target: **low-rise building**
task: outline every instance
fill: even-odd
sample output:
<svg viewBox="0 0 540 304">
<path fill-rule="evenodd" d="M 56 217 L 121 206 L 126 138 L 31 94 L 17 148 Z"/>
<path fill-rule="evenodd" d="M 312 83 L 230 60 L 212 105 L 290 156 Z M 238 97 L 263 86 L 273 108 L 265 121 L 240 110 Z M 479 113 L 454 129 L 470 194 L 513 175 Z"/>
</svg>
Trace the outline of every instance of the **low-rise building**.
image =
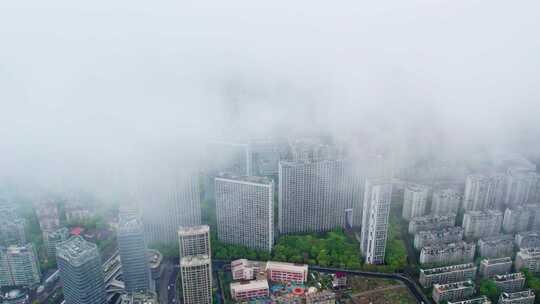
<svg viewBox="0 0 540 304">
<path fill-rule="evenodd" d="M 230 288 L 231 294 L 232 299 L 236 301 L 249 301 L 260 298 L 269 297 L 269 288 L 268 281 L 264 279 L 264 280 L 243 281 L 239 282 L 234 282 L 230 284 Z"/>
<path fill-rule="evenodd" d="M 483 259 L 480 263 L 480 275 L 483 278 L 491 278 L 497 275 L 501 274 L 505 274 L 509 273 L 512 268 L 512 259 L 509 257 L 503 257 L 505 258 L 493 259 Z"/>
<path fill-rule="evenodd" d="M 439 244 L 450 243 L 459 241 L 463 239 L 463 227 L 447 227 L 445 228 L 436 230 L 420 231 L 415 234 L 414 241 L 414 245 L 415 249 L 419 250 L 423 247 Z"/>
<path fill-rule="evenodd" d="M 419 260 L 421 264 L 433 264 L 431 263 L 450 264 L 468 262 L 472 262 L 474 259 L 475 251 L 475 247 L 474 243 L 467 243 L 463 241 L 458 241 L 458 242 L 446 244 L 441 244 L 430 246 L 424 247 L 421 249 L 420 258 Z"/>
<path fill-rule="evenodd" d="M 144 292 L 137 292 L 125 294 L 122 295 L 120 304 L 159 304 L 156 293 L 151 291 L 148 291 Z"/>
<path fill-rule="evenodd" d="M 332 274 L 332 288 L 335 289 L 346 288 L 347 284 L 347 277 L 346 273 L 342 272 L 338 272 L 334 274 Z"/>
<path fill-rule="evenodd" d="M 475 286 L 471 280 L 459 282 L 446 284 L 435 284 L 433 288 L 432 297 L 434 301 L 438 304 L 444 301 L 450 301 L 463 300 L 468 298 L 474 295 L 475 291 Z"/>
<path fill-rule="evenodd" d="M 308 265 L 302 264 L 297 264 L 280 262 L 268 261 L 266 264 L 266 272 L 269 280 L 273 282 L 290 282 L 292 281 L 302 283 L 307 281 L 308 269 Z"/>
<path fill-rule="evenodd" d="M 503 257 L 512 256 L 514 249 L 514 237 L 511 235 L 501 235 L 499 236 L 494 236 L 482 238 L 478 240 L 478 246 L 479 256 L 490 258 L 498 258 Z"/>
<path fill-rule="evenodd" d="M 503 292 L 510 293 L 519 291 L 523 289 L 525 284 L 525 276 L 520 272 L 516 272 L 518 273 L 513 273 L 501 275 L 497 275 L 493 278 L 498 289 Z"/>
<path fill-rule="evenodd" d="M 486 211 L 469 211 L 465 213 L 463 219 L 464 237 L 468 239 L 476 239 L 495 235 L 499 234 L 502 225 L 503 217 L 503 213 L 497 210 L 488 210 Z"/>
<path fill-rule="evenodd" d="M 240 260 L 235 260 L 231 262 L 231 271 L 233 280 L 252 280 L 256 278 L 260 273 L 265 271 L 266 266 L 265 262 L 252 261 L 245 259 L 238 259 Z M 265 276 L 263 272 L 263 277 Z"/>
<path fill-rule="evenodd" d="M 333 292 L 326 290 L 324 291 L 323 291 L 311 293 L 306 294 L 306 304 L 335 304 L 336 300 L 336 294 Z"/>
<path fill-rule="evenodd" d="M 520 270 L 523 268 L 527 268 L 530 271 L 534 273 L 540 273 L 540 248 L 523 248 L 516 254 L 515 263 L 515 269 Z"/>
<path fill-rule="evenodd" d="M 462 264 L 449 266 L 426 269 L 420 269 L 419 281 L 423 288 L 428 288 L 435 284 L 445 284 L 452 283 L 469 280 L 474 280 L 476 275 L 477 267 L 472 263 Z"/>
<path fill-rule="evenodd" d="M 513 233 L 522 231 L 526 231 L 528 228 L 531 215 L 528 209 L 521 206 L 517 206 L 512 208 L 507 208 L 504 213 L 503 224 L 503 230 L 507 233 Z"/>
<path fill-rule="evenodd" d="M 535 295 L 533 291 L 529 289 L 524 291 L 512 293 L 501 293 L 500 297 L 499 298 L 498 304 L 533 304 L 535 300 Z"/>
<path fill-rule="evenodd" d="M 515 237 L 515 243 L 518 248 L 518 249 L 527 248 L 531 248 L 540 247 L 540 231 L 524 231 L 526 232 L 521 232 L 516 234 Z"/>
<path fill-rule="evenodd" d="M 454 301 L 449 301 L 446 303 L 451 304 L 491 304 L 492 302 L 485 296 L 479 296 L 481 297 L 476 297 L 471 299 Z"/>
<path fill-rule="evenodd" d="M 408 230 L 410 234 L 415 234 L 420 231 L 439 229 L 456 226 L 455 225 L 456 214 L 450 213 L 451 214 L 439 215 L 430 215 L 419 217 L 414 218 L 409 222 L 409 226 Z"/>
</svg>

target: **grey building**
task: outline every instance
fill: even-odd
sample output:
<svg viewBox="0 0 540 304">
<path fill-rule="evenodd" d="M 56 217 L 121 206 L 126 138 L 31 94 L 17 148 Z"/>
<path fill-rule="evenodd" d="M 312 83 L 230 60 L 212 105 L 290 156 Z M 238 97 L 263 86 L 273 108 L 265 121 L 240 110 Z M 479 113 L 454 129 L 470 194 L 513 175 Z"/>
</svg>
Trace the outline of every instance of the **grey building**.
<svg viewBox="0 0 540 304">
<path fill-rule="evenodd" d="M 435 284 L 432 293 L 432 297 L 435 303 L 439 304 L 445 301 L 450 301 L 463 300 L 470 297 L 474 295 L 475 291 L 475 287 L 473 282 L 469 280 L 470 281 L 465 281 L 453 283 L 445 284 Z"/>
<path fill-rule="evenodd" d="M 454 227 L 455 225 L 456 214 L 447 214 L 445 215 L 429 215 L 421 217 L 413 218 L 409 223 L 408 230 L 409 234 L 415 234 L 420 231 L 424 231 L 440 229 L 448 227 Z"/>
<path fill-rule="evenodd" d="M 483 259 L 480 263 L 480 274 L 482 278 L 491 278 L 497 275 L 506 274 L 510 272 L 512 267 L 512 261 L 510 257 L 503 257 L 505 258 L 487 259 Z"/>
<path fill-rule="evenodd" d="M 531 171 L 512 168 L 509 168 L 507 174 L 507 182 L 506 189 L 505 202 L 506 206 L 514 206 L 521 205 L 525 204 L 529 202 L 529 197 L 534 195 L 533 192 L 535 189 L 539 178 L 537 173 Z"/>
<path fill-rule="evenodd" d="M 421 250 L 419 261 L 422 264 L 431 264 L 435 263 L 440 264 L 453 264 L 458 263 L 471 262 L 474 260 L 475 250 L 475 245 L 472 243 L 467 243 L 463 241 L 459 241 L 454 243 L 433 245 L 434 246 L 423 247 Z"/>
<path fill-rule="evenodd" d="M 360 248 L 367 264 L 380 264 L 384 263 L 386 245 L 388 230 L 388 223 L 392 194 L 392 183 L 387 181 L 377 180 L 367 180 L 365 188 L 363 211 L 362 228 L 361 233 Z"/>
<path fill-rule="evenodd" d="M 150 271 L 147 254 L 148 249 L 145 238 L 143 225 L 139 217 L 135 215 L 121 214 L 119 218 L 119 224 L 117 232 L 117 238 L 119 254 L 122 266 L 123 280 L 125 284 L 125 291 L 129 293 L 138 292 L 145 292 L 149 290 L 150 286 Z"/>
<path fill-rule="evenodd" d="M 476 239 L 495 235 L 499 234 L 502 225 L 503 217 L 502 212 L 495 210 L 488 210 L 486 211 L 469 211 L 465 213 L 463 219 L 464 237 L 468 239 Z"/>
<path fill-rule="evenodd" d="M 421 231 L 415 234 L 414 241 L 414 248 L 419 250 L 423 247 L 440 244 L 456 242 L 463 239 L 463 227 L 448 227 L 437 230 Z"/>
<path fill-rule="evenodd" d="M 65 227 L 63 227 L 58 229 L 50 231 L 43 231 L 44 241 L 47 250 L 47 254 L 48 258 L 55 259 L 56 257 L 56 246 L 60 243 L 67 240 L 69 237 L 69 230 Z"/>
<path fill-rule="evenodd" d="M 2 204 L 0 207 L 0 246 L 22 245 L 26 244 L 26 238 L 25 233 L 26 221 L 22 218 L 17 215 L 14 207 L 10 205 L 6 205 Z"/>
<path fill-rule="evenodd" d="M 417 184 L 409 184 L 405 186 L 404 193 L 404 198 L 402 212 L 402 217 L 407 220 L 425 215 L 427 211 L 427 201 L 430 190 L 429 187 L 423 185 Z"/>
<path fill-rule="evenodd" d="M 180 274 L 182 285 L 183 304 L 212 304 L 212 270 L 210 257 L 207 255 L 195 255 L 193 256 L 182 257 L 180 261 Z"/>
<path fill-rule="evenodd" d="M 420 269 L 419 281 L 423 288 L 428 288 L 435 284 L 443 284 L 452 283 L 469 280 L 474 280 L 477 271 L 477 267 L 472 263 L 462 264 L 449 266 L 426 269 Z"/>
<path fill-rule="evenodd" d="M 524 231 L 528 229 L 531 216 L 530 212 L 527 208 L 520 206 L 516 206 L 511 208 L 507 208 L 504 213 L 503 228 L 504 232 L 508 233 L 512 233 Z"/>
<path fill-rule="evenodd" d="M 147 292 L 139 292 L 124 294 L 121 296 L 121 300 L 120 304 L 158 304 L 158 298 L 156 293 L 149 291 L 145 291 Z"/>
<path fill-rule="evenodd" d="M 347 173 L 346 162 L 342 160 L 323 160 L 313 162 L 309 161 L 279 162 L 279 181 L 278 224 L 279 232 L 283 234 L 326 231 L 345 226 L 347 222 L 347 213 L 353 211 L 353 202 L 356 179 Z"/>
<path fill-rule="evenodd" d="M 180 258 L 197 255 L 204 255 L 211 256 L 210 231 L 210 227 L 207 225 L 199 225 L 201 226 L 181 227 L 178 230 L 179 246 L 180 254 Z"/>
<path fill-rule="evenodd" d="M 523 206 L 528 210 L 530 217 L 529 216 L 529 221 L 528 230 L 540 230 L 540 205 L 536 204 L 528 204 Z M 540 195 L 538 201 L 540 202 Z"/>
<path fill-rule="evenodd" d="M 432 198 L 431 213 L 435 215 L 457 214 L 460 206 L 461 200 L 461 196 L 459 192 L 454 189 L 449 188 L 445 189 L 438 189 L 433 192 Z"/>
<path fill-rule="evenodd" d="M 37 253 L 31 242 L 23 246 L 14 245 L 7 247 L 0 247 L 0 287 L 9 286 L 24 286 L 31 287 L 39 285 L 41 274 Z"/>
<path fill-rule="evenodd" d="M 106 299 L 103 268 L 101 262 L 101 258 L 96 245 L 86 241 L 81 236 L 75 236 L 57 246 L 57 261 L 61 282 L 62 280 L 64 297 L 66 304 L 102 304 L 106 303 Z"/>
<path fill-rule="evenodd" d="M 520 249 L 527 248 L 531 248 L 540 247 L 540 231 L 524 231 L 526 232 L 521 232 L 516 234 L 515 237 L 515 242 L 516 246 Z"/>
<path fill-rule="evenodd" d="M 523 268 L 527 268 L 530 272 L 535 273 L 540 273 L 540 248 L 523 248 L 516 254 L 515 261 L 514 266 L 515 264 L 515 269 L 519 270 Z"/>
<path fill-rule="evenodd" d="M 511 235 L 501 235 L 497 236 L 486 237 L 478 240 L 478 248 L 479 256 L 487 258 L 500 258 L 505 257 L 512 256 L 514 252 L 514 237 Z"/>
<path fill-rule="evenodd" d="M 502 205 L 506 179 L 504 174 L 492 174 L 488 175 L 480 174 L 475 174 L 467 176 L 466 181 L 465 192 L 463 202 L 463 208 L 467 211 L 474 211 L 485 210 L 489 208 L 498 208 Z"/>
<path fill-rule="evenodd" d="M 274 192 L 274 183 L 270 178 L 252 176 L 246 177 L 240 177 L 225 175 L 215 179 L 215 193 L 218 237 L 220 241 L 226 244 L 231 244 L 242 245 L 257 250 L 271 251 L 274 239 L 274 216 L 273 212 Z"/>
<path fill-rule="evenodd" d="M 519 291 L 523 289 L 525 285 L 525 276 L 520 272 L 516 272 L 518 273 L 513 273 L 500 275 L 496 275 L 493 279 L 494 280 L 498 290 L 503 292 L 510 293 Z"/>
<path fill-rule="evenodd" d="M 527 290 L 513 293 L 501 293 L 500 297 L 499 298 L 498 304 L 533 304 L 535 301 L 535 296 L 534 292 L 530 289 Z"/>
<path fill-rule="evenodd" d="M 475 297 L 470 299 L 453 301 L 449 301 L 446 303 L 451 304 L 492 304 L 492 302 L 485 296 L 478 296 L 480 297 Z"/>
<path fill-rule="evenodd" d="M 155 177 L 156 181 L 149 181 L 148 189 L 145 189 L 141 196 L 142 205 L 141 203 L 142 219 L 145 230 L 145 236 L 148 243 L 154 243 L 175 244 L 177 240 L 177 231 L 179 226 L 188 226 L 199 225 L 201 222 L 201 210 L 198 175 L 197 172 L 188 171 L 181 174 L 172 174 L 172 176 L 163 176 Z"/>
</svg>

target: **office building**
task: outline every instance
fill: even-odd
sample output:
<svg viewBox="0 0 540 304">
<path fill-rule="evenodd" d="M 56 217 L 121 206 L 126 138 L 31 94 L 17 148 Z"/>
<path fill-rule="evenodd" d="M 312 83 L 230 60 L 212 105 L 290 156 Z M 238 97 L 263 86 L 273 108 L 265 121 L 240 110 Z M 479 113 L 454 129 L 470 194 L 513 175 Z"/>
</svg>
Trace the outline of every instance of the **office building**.
<svg viewBox="0 0 540 304">
<path fill-rule="evenodd" d="M 480 276 L 483 278 L 491 278 L 497 275 L 505 274 L 510 273 L 512 266 L 512 261 L 510 257 L 503 257 L 505 258 L 487 259 L 482 259 L 480 263 Z"/>
<path fill-rule="evenodd" d="M 377 180 L 367 180 L 365 188 L 360 246 L 361 251 L 367 264 L 380 264 L 384 263 L 386 245 L 388 230 L 388 223 L 392 194 L 392 183 L 387 181 Z"/>
<path fill-rule="evenodd" d="M 220 241 L 226 244 L 230 244 L 241 245 L 252 249 L 266 251 L 270 252 L 272 248 L 274 239 L 274 216 L 273 212 L 274 190 L 274 183 L 270 178 L 252 176 L 246 177 L 238 177 L 226 175 L 215 178 L 215 193 L 218 237 Z"/>
<path fill-rule="evenodd" d="M 505 200 L 505 205 L 509 207 L 513 206 L 517 206 L 529 203 L 529 197 L 534 195 L 533 191 L 534 191 L 539 178 L 537 173 L 530 171 L 518 169 L 510 168 L 507 173 L 507 180 Z"/>
<path fill-rule="evenodd" d="M 49 231 L 43 231 L 44 241 L 47 251 L 47 257 L 51 259 L 55 259 L 56 257 L 56 246 L 60 243 L 66 241 L 69 237 L 69 230 L 65 227 L 63 227 L 58 229 Z"/>
<path fill-rule="evenodd" d="M 445 189 L 438 189 L 433 192 L 431 209 L 431 213 L 435 215 L 457 214 L 460 206 L 461 200 L 461 196 L 459 192 L 454 189 L 449 188 Z"/>
<path fill-rule="evenodd" d="M 449 227 L 454 227 L 455 225 L 456 214 L 448 214 L 444 215 L 429 215 L 421 217 L 414 218 L 409 222 L 409 226 L 408 228 L 409 234 L 415 234 L 420 231 L 434 230 L 441 229 Z"/>
<path fill-rule="evenodd" d="M 478 296 L 480 297 L 475 297 L 470 299 L 453 301 L 449 301 L 446 303 L 451 304 L 492 304 L 492 302 L 485 296 Z"/>
<path fill-rule="evenodd" d="M 500 258 L 505 257 L 512 256 L 514 251 L 514 237 L 511 235 L 500 235 L 496 236 L 486 237 L 478 240 L 478 244 L 479 256 L 487 258 Z"/>
<path fill-rule="evenodd" d="M 445 284 L 459 282 L 461 281 L 474 280 L 477 271 L 477 267 L 472 263 L 462 264 L 449 266 L 426 269 L 420 269 L 419 281 L 423 288 L 429 288 L 435 284 Z"/>
<path fill-rule="evenodd" d="M 264 298 L 269 296 L 269 286 L 267 280 L 264 279 L 262 280 L 245 281 L 239 282 L 234 282 L 230 284 L 231 298 L 238 302 L 256 300 L 254 299 Z"/>
<path fill-rule="evenodd" d="M 503 229 L 505 233 L 514 233 L 528 230 L 531 215 L 528 209 L 524 207 L 520 206 L 516 206 L 511 208 L 507 208 L 504 213 L 503 224 Z"/>
<path fill-rule="evenodd" d="M 200 225 L 201 221 L 201 210 L 198 175 L 196 172 L 189 171 L 180 176 L 176 174 L 155 177 L 160 182 L 152 181 L 149 182 L 149 189 L 145 189 L 141 196 L 141 202 L 142 219 L 145 229 L 146 239 L 148 243 L 163 243 L 171 245 L 176 243 L 178 227 Z"/>
<path fill-rule="evenodd" d="M 474 243 L 467 243 L 463 241 L 458 241 L 458 242 L 446 244 L 440 244 L 426 247 L 422 247 L 419 260 L 421 264 L 433 264 L 431 263 L 445 264 L 466 263 L 474 261 L 475 247 Z"/>
<path fill-rule="evenodd" d="M 101 262 L 101 258 L 96 245 L 86 241 L 80 236 L 75 236 L 57 245 L 57 261 L 59 273 L 63 286 L 64 298 L 67 304 L 102 304 L 106 303 L 105 289 L 103 267 Z"/>
<path fill-rule="evenodd" d="M 422 216 L 426 214 L 427 210 L 427 201 L 430 190 L 427 186 L 416 184 L 409 184 L 405 186 L 404 193 L 404 198 L 402 212 L 402 216 L 405 220 L 409 220 L 413 218 Z"/>
<path fill-rule="evenodd" d="M 520 232 L 515 235 L 515 243 L 518 248 L 519 249 L 540 247 L 540 231 L 523 231 L 525 232 Z"/>
<path fill-rule="evenodd" d="M 511 293 L 519 291 L 523 289 L 525 285 L 525 276 L 520 272 L 516 272 L 518 273 L 513 273 L 500 275 L 496 275 L 493 279 L 494 280 L 498 290 L 503 291 L 501 292 Z"/>
<path fill-rule="evenodd" d="M 268 278 L 271 282 L 291 282 L 304 283 L 307 281 L 308 271 L 308 265 L 302 264 L 287 263 L 283 262 L 268 261 L 265 270 L 267 274 Z"/>
<path fill-rule="evenodd" d="M 535 273 L 540 273 L 540 248 L 523 248 L 516 254 L 515 261 L 515 269 L 521 270 L 523 268 L 527 268 L 530 272 Z"/>
<path fill-rule="evenodd" d="M 459 227 L 449 227 L 438 230 L 421 231 L 415 234 L 414 241 L 414 245 L 415 249 L 419 250 L 423 247 L 440 244 L 456 242 L 463 239 L 463 228 Z"/>
<path fill-rule="evenodd" d="M 127 214 L 121 214 L 119 218 L 119 223 L 117 233 L 118 248 L 122 266 L 123 280 L 125 284 L 125 290 L 127 293 L 142 292 L 148 291 L 150 287 L 150 272 L 147 254 L 147 246 L 144 234 L 143 224 L 138 216 L 131 216 Z"/>
<path fill-rule="evenodd" d="M 499 298 L 498 304 L 531 304 L 535 303 L 535 296 L 534 292 L 530 289 L 527 290 L 518 292 L 510 293 L 501 293 L 500 297 Z"/>
<path fill-rule="evenodd" d="M 476 239 L 495 235 L 499 234 L 502 225 L 503 217 L 502 212 L 495 210 L 489 210 L 487 211 L 469 211 L 465 213 L 463 219 L 464 237 L 468 239 Z"/>
<path fill-rule="evenodd" d="M 192 255 L 182 257 L 180 261 L 180 273 L 182 285 L 183 303 L 186 304 L 212 304 L 212 270 L 210 257 L 207 255 Z"/>
<path fill-rule="evenodd" d="M 7 247 L 0 247 L 0 287 L 9 286 L 20 286 L 33 287 L 39 284 L 41 277 L 41 273 L 37 253 L 31 242 L 23 246 L 14 245 Z"/>
<path fill-rule="evenodd" d="M 349 175 L 346 162 L 342 160 L 322 160 L 314 162 L 309 161 L 279 162 L 279 185 L 278 222 L 279 232 L 283 234 L 326 231 L 345 226 L 347 222 L 347 212 L 353 211 L 353 199 L 356 179 Z"/>
<path fill-rule="evenodd" d="M 210 227 L 207 225 L 199 225 L 201 226 L 181 227 L 178 229 L 178 233 L 180 253 L 180 258 L 188 256 L 199 255 L 204 255 L 211 256 L 210 231 Z"/>
<path fill-rule="evenodd" d="M 435 284 L 433 288 L 432 297 L 435 303 L 439 304 L 445 301 L 450 301 L 463 300 L 468 298 L 474 295 L 475 291 L 475 287 L 473 282 L 469 280 L 470 281 L 465 281 L 453 283 L 445 284 Z"/>
</svg>

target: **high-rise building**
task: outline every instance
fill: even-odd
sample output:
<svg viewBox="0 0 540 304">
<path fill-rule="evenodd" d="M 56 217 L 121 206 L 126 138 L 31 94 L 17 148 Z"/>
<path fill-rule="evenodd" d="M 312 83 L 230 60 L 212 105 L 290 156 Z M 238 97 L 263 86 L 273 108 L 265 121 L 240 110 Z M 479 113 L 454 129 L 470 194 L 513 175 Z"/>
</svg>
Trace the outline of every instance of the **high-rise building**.
<svg viewBox="0 0 540 304">
<path fill-rule="evenodd" d="M 402 213 L 402 217 L 407 220 L 409 220 L 413 218 L 422 216 L 426 214 L 427 206 L 427 200 L 430 189 L 426 186 L 417 184 L 410 184 L 405 187 L 404 193 L 404 197 Z"/>
<path fill-rule="evenodd" d="M 180 258 L 189 256 L 198 255 L 211 255 L 210 232 L 210 227 L 206 225 L 199 225 L 201 226 L 180 227 L 178 231 Z"/>
<path fill-rule="evenodd" d="M 504 202 L 506 206 L 516 206 L 525 204 L 529 202 L 529 197 L 533 197 L 536 196 L 534 192 L 539 179 L 538 173 L 512 168 L 508 170 L 507 177 L 506 193 Z"/>
<path fill-rule="evenodd" d="M 25 233 L 26 221 L 22 218 L 18 216 L 15 210 L 14 206 L 7 204 L 0 204 L 0 246 L 4 246 L 7 247 L 11 245 L 22 245 L 26 244 L 26 237 Z"/>
<path fill-rule="evenodd" d="M 102 304 L 106 303 L 106 299 L 103 268 L 97 246 L 94 244 L 86 241 L 80 236 L 75 236 L 57 245 L 57 261 L 61 282 L 62 280 L 64 297 L 66 304 Z"/>
<path fill-rule="evenodd" d="M 24 286 L 33 287 L 40 283 L 41 273 L 39 265 L 38 258 L 36 251 L 32 244 L 29 243 L 23 246 L 19 246 L 13 245 L 6 248 L 4 247 L 0 247 L 0 287 L 7 286 Z"/>
<path fill-rule="evenodd" d="M 474 261 L 475 250 L 476 248 L 474 243 L 467 243 L 463 241 L 457 241 L 457 242 L 446 244 L 440 244 L 424 247 L 421 250 L 419 261 L 422 264 L 431 264 L 436 263 L 445 265 L 459 263 L 468 263 Z"/>
<path fill-rule="evenodd" d="M 480 263 L 480 274 L 482 278 L 491 278 L 496 275 L 505 274 L 509 273 L 512 267 L 512 261 L 510 257 L 503 257 L 505 258 L 489 259 L 483 259 Z"/>
<path fill-rule="evenodd" d="M 478 244 L 479 256 L 487 258 L 500 258 L 505 257 L 512 256 L 514 251 L 514 237 L 511 235 L 496 235 L 488 237 L 482 238 L 478 240 Z"/>
<path fill-rule="evenodd" d="M 439 304 L 445 301 L 450 301 L 463 300 L 475 294 L 475 286 L 473 282 L 469 280 L 470 281 L 465 281 L 453 283 L 443 284 L 435 284 L 433 288 L 432 297 L 435 303 Z"/>
<path fill-rule="evenodd" d="M 348 212 L 352 213 L 355 184 L 355 179 L 348 176 L 345 161 L 341 160 L 324 160 L 313 162 L 308 161 L 286 162 L 279 162 L 279 201 L 278 205 L 279 213 L 278 224 L 280 233 L 285 234 L 294 233 L 327 231 L 346 225 Z"/>
<path fill-rule="evenodd" d="M 516 255 L 514 264 L 516 269 L 520 270 L 523 268 L 527 268 L 530 272 L 535 273 L 540 273 L 540 248 L 522 248 Z"/>
<path fill-rule="evenodd" d="M 506 179 L 504 174 L 494 174 L 490 175 L 475 174 L 467 176 L 463 204 L 463 208 L 467 211 L 485 210 L 489 208 L 500 208 L 502 205 Z"/>
<path fill-rule="evenodd" d="M 45 231 L 43 232 L 44 240 L 45 246 L 46 244 L 47 254 L 48 258 L 53 259 L 57 258 L 56 257 L 56 246 L 60 243 L 67 240 L 69 237 L 69 230 L 65 227 L 63 227 L 58 229 L 49 231 Z"/>
<path fill-rule="evenodd" d="M 118 248 L 121 261 L 123 277 L 126 292 L 130 293 L 137 292 L 146 292 L 150 286 L 150 272 L 147 254 L 147 246 L 144 234 L 144 230 L 141 220 L 136 216 L 132 216 L 123 214 L 119 218 L 119 224 L 117 232 L 117 236 Z"/>
<path fill-rule="evenodd" d="M 518 249 L 529 248 L 533 248 L 540 247 L 540 231 L 527 231 L 523 232 L 520 232 L 515 235 L 515 243 L 518 248 Z"/>
<path fill-rule="evenodd" d="M 461 196 L 457 190 L 449 188 L 447 189 L 438 189 L 433 192 L 431 209 L 431 213 L 437 215 L 453 214 L 457 214 L 458 212 L 461 200 Z"/>
<path fill-rule="evenodd" d="M 531 215 L 530 211 L 526 208 L 522 206 L 517 206 L 512 208 L 507 208 L 504 213 L 503 224 L 503 229 L 505 233 L 514 233 L 528 230 Z"/>
<path fill-rule="evenodd" d="M 414 245 L 415 249 L 419 250 L 423 247 L 428 246 L 456 242 L 462 240 L 463 236 L 463 228 L 459 227 L 450 227 L 437 230 L 421 231 L 415 234 L 414 241 Z"/>
<path fill-rule="evenodd" d="M 180 261 L 180 273 L 182 285 L 183 303 L 186 304 L 212 304 L 212 270 L 210 257 L 207 255 L 193 255 L 191 256 L 182 257 Z"/>
<path fill-rule="evenodd" d="M 258 250 L 271 251 L 274 239 L 274 216 L 273 212 L 274 190 L 274 184 L 272 180 L 264 177 L 257 177 L 253 176 L 245 177 L 238 177 L 227 175 L 215 178 L 215 191 L 218 237 L 220 241 L 226 244 L 232 244 L 241 245 Z"/>
<path fill-rule="evenodd" d="M 501 229 L 503 218 L 503 213 L 497 210 L 489 210 L 487 211 L 470 211 L 465 213 L 463 219 L 464 237 L 467 238 L 476 239 L 495 235 L 499 233 Z"/>
<path fill-rule="evenodd" d="M 36 205 L 35 208 L 36 215 L 38 219 L 39 224 L 42 231 L 50 231 L 58 229 L 60 226 L 60 218 L 58 206 L 56 202 L 49 201 L 44 203 Z"/>
<path fill-rule="evenodd" d="M 201 210 L 199 188 L 198 175 L 192 172 L 188 172 L 181 176 L 174 175 L 168 179 L 159 180 L 159 182 L 149 186 L 152 189 L 143 194 L 143 201 L 141 205 L 142 216 L 146 237 L 148 243 L 162 243 L 175 244 L 177 240 L 177 231 L 180 226 L 188 226 L 199 225 L 201 221 Z M 185 176 L 191 174 L 191 176 Z"/>
<path fill-rule="evenodd" d="M 388 223 L 392 194 L 392 183 L 387 181 L 377 180 L 367 180 L 366 183 L 364 197 L 362 227 L 361 233 L 360 248 L 367 264 L 380 264 L 384 263 L 385 252 L 388 229 Z"/>
</svg>

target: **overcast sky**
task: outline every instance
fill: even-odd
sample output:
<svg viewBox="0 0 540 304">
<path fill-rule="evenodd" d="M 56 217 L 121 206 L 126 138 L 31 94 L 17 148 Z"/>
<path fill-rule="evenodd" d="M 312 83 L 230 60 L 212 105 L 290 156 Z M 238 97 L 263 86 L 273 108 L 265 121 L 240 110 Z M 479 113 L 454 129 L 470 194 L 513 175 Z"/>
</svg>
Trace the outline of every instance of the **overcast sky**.
<svg viewBox="0 0 540 304">
<path fill-rule="evenodd" d="M 424 150 L 423 144 L 434 143 L 446 150 L 465 151 L 472 146 L 488 146 L 514 150 L 537 151 L 540 132 L 540 5 L 538 0 L 511 1 L 401 0 L 389 1 L 114 1 L 106 0 L 82 1 L 0 0 L 0 176 L 34 179 L 94 179 L 133 161 L 132 154 L 148 147 L 157 155 L 172 145 L 181 146 L 190 138 L 222 138 L 289 134 L 300 132 L 346 133 L 370 142 L 396 142 L 396 146 Z"/>
</svg>

